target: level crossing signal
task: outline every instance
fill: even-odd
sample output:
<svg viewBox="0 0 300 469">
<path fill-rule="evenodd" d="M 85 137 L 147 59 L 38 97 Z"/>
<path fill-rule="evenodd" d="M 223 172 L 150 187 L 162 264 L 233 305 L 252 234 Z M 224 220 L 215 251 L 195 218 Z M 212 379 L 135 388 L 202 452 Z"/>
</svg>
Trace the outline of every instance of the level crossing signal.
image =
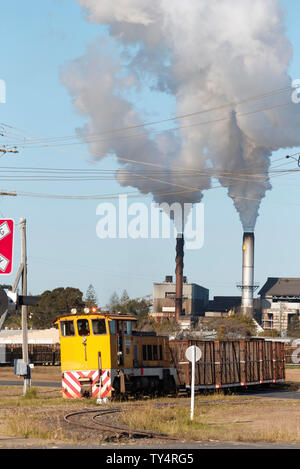
<svg viewBox="0 0 300 469">
<path fill-rule="evenodd" d="M 8 275 L 12 273 L 13 257 L 14 230 L 14 220 L 10 219 L 0 219 L 0 275 Z"/>
<path fill-rule="evenodd" d="M 12 311 L 16 310 L 20 306 L 24 305 L 29 306 L 34 306 L 38 304 L 41 298 L 40 296 L 31 296 L 19 295 L 9 289 L 9 286 L 0 285 L 0 316 L 6 311 Z"/>
</svg>

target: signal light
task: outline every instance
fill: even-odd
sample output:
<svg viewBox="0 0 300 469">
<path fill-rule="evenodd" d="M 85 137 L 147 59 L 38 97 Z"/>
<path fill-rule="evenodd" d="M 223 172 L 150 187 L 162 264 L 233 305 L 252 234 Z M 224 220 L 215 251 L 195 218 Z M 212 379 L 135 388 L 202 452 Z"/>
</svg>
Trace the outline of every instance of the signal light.
<svg viewBox="0 0 300 469">
<path fill-rule="evenodd" d="M 28 315 L 28 319 L 32 319 L 33 315 L 33 313 L 29 313 Z"/>
<path fill-rule="evenodd" d="M 98 312 L 97 311 L 97 306 L 96 308 L 95 306 L 91 308 L 91 312 L 94 313 Z"/>
</svg>

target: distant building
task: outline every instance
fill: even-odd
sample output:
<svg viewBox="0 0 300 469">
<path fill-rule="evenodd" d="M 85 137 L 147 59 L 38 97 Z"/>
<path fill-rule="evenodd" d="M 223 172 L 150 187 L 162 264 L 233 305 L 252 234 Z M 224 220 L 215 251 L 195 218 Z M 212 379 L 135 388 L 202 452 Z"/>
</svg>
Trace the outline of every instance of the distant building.
<svg viewBox="0 0 300 469">
<path fill-rule="evenodd" d="M 41 344 L 46 345 L 55 344 L 59 344 L 60 342 L 58 329 L 54 328 L 49 329 L 37 330 L 28 329 L 28 344 Z M 0 344 L 22 344 L 23 340 L 23 333 L 21 329 L 15 330 L 6 328 L 0 331 Z"/>
<path fill-rule="evenodd" d="M 150 315 L 159 322 L 165 320 L 174 320 L 175 316 L 176 283 L 173 282 L 172 276 L 167 276 L 165 282 L 153 284 L 153 311 Z M 195 318 L 201 315 L 204 315 L 204 310 L 209 300 L 209 290 L 195 283 L 187 283 L 186 277 L 184 277 L 183 288 L 183 299 L 182 310 L 183 314 L 180 322 L 188 323 Z"/>
<path fill-rule="evenodd" d="M 213 300 L 209 301 L 205 309 L 205 317 L 226 317 L 230 316 L 234 314 L 241 314 L 241 304 L 242 300 L 241 296 L 215 296 Z M 253 309 L 254 318 L 260 318 L 260 299 L 254 299 L 253 304 Z"/>
<path fill-rule="evenodd" d="M 268 280 L 259 292 L 261 305 L 261 319 L 262 327 L 267 330 L 277 330 L 280 332 L 286 332 L 291 321 L 295 316 L 299 318 L 300 310 L 300 278 L 268 278 Z"/>
<path fill-rule="evenodd" d="M 240 308 L 241 304 L 241 297 L 232 297 L 216 296 L 213 300 L 209 301 L 205 309 L 205 317 L 226 317 L 233 314 L 236 314 Z"/>
</svg>

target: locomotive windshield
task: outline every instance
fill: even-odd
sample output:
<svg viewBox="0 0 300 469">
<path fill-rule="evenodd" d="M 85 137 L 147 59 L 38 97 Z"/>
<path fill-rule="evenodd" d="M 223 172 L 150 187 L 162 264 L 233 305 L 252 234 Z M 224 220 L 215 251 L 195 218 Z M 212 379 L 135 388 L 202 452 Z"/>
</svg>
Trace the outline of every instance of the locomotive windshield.
<svg viewBox="0 0 300 469">
<path fill-rule="evenodd" d="M 81 336 L 85 336 L 90 335 L 89 323 L 87 319 L 80 319 L 76 321 L 78 322 L 77 323 L 78 333 Z"/>
<path fill-rule="evenodd" d="M 75 334 L 74 320 L 68 320 L 66 321 L 60 321 L 60 323 L 61 335 L 65 337 L 70 336 L 74 336 Z"/>
<path fill-rule="evenodd" d="M 92 319 L 92 326 L 93 334 L 96 335 L 102 335 L 106 334 L 106 328 L 105 319 Z"/>
</svg>

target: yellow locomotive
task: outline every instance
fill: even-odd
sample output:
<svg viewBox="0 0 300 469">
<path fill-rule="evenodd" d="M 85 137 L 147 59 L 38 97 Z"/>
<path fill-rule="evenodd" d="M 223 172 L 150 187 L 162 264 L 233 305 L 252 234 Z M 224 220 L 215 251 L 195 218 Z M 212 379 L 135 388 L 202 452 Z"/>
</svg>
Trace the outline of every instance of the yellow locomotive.
<svg viewBox="0 0 300 469">
<path fill-rule="evenodd" d="M 284 344 L 257 338 L 217 341 L 219 340 L 197 340 L 189 339 L 171 340 L 167 337 L 158 336 L 154 333 L 140 332 L 136 331 L 136 317 L 117 314 L 106 314 L 95 311 L 61 316 L 55 320 L 60 332 L 60 339 L 63 397 L 70 398 L 94 397 L 101 401 L 120 394 L 159 393 L 164 394 L 178 391 L 191 392 L 191 365 L 186 356 L 186 350 L 191 346 L 197 345 L 202 353 L 202 359 L 197 363 L 195 378 L 195 390 L 216 389 L 284 382 L 285 378 L 284 353 Z"/>
<path fill-rule="evenodd" d="M 140 392 L 171 392 L 176 390 L 176 371 L 171 362 L 168 337 L 160 337 L 153 333 L 139 332 L 135 331 L 136 321 L 135 317 L 116 314 L 106 314 L 98 312 L 83 314 L 66 315 L 58 317 L 55 322 L 59 327 L 60 337 L 62 377 L 62 389 L 64 398 L 71 398 L 94 397 L 100 399 L 106 399 L 118 394 L 129 393 L 136 394 Z"/>
</svg>

